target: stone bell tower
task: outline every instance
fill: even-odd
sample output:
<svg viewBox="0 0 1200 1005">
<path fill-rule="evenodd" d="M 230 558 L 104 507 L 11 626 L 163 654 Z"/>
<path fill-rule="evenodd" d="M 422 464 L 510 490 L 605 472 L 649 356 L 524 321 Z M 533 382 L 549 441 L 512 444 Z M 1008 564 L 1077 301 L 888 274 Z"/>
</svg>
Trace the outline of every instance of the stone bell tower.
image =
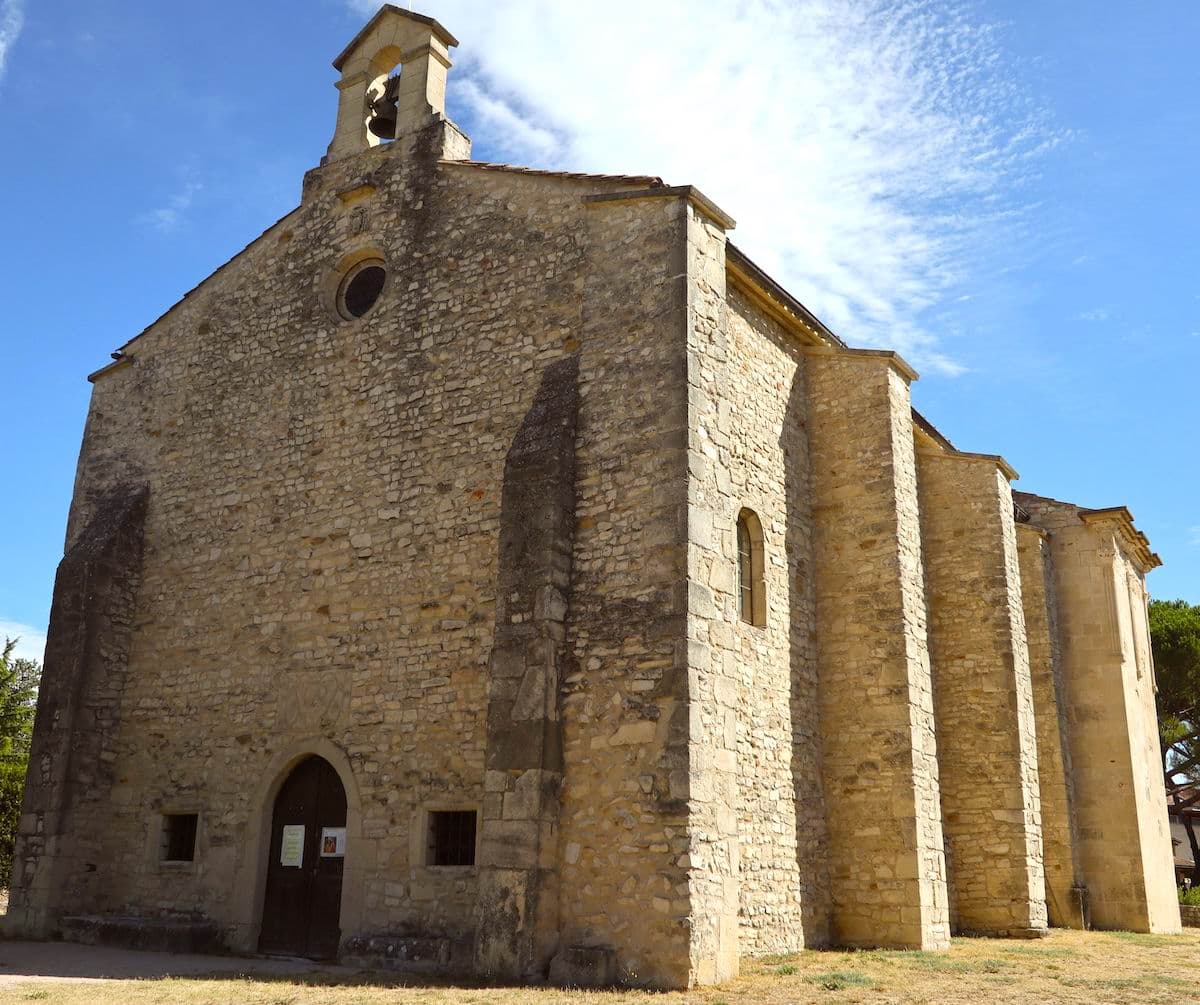
<svg viewBox="0 0 1200 1005">
<path fill-rule="evenodd" d="M 410 139 L 430 126 L 442 126 L 436 156 L 447 159 L 467 159 L 470 155 L 470 140 L 445 117 L 446 78 L 451 64 L 448 50 L 458 44 L 456 38 L 434 19 L 385 3 L 332 63 L 342 75 L 336 85 L 340 93 L 336 129 L 322 164 L 360 153 L 385 142 Z"/>
</svg>

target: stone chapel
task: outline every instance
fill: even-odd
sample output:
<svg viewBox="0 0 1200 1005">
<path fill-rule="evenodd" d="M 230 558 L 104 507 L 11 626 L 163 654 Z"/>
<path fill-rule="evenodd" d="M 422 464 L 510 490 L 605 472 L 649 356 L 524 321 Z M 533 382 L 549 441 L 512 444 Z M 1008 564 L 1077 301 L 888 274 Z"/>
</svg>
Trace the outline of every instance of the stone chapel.
<svg viewBox="0 0 1200 1005">
<path fill-rule="evenodd" d="M 443 113 L 453 37 L 438 21 L 387 4 L 337 57 L 337 124 L 326 157 L 304 177 L 301 203 L 89 375 L 93 388 L 53 607 L 6 932 L 10 934 L 280 953 L 527 981 L 682 988 L 735 976 L 741 957 L 829 945 L 944 948 L 957 932 L 1035 937 L 1049 925 L 1174 933 L 1180 926 L 1156 733 L 1144 576 L 1160 563 L 1125 507 L 1094 508 L 1011 490 L 1017 472 L 1000 456 L 962 451 L 911 407 L 912 368 L 894 352 L 850 348 L 729 240 L 735 220 L 696 189 L 647 176 L 587 175 L 472 161 L 470 140 Z"/>
</svg>

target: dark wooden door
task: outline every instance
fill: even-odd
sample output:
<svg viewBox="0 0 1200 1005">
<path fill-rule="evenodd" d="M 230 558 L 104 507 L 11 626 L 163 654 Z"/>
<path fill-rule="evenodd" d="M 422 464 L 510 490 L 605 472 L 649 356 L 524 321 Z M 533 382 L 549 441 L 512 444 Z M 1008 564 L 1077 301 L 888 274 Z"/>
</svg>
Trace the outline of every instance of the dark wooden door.
<svg viewBox="0 0 1200 1005">
<path fill-rule="evenodd" d="M 322 758 L 314 756 L 297 765 L 280 790 L 274 806 L 259 951 L 323 959 L 335 958 L 340 938 L 339 916 L 344 857 L 333 852 L 344 851 L 344 843 L 335 848 L 338 829 L 346 827 L 346 793 L 334 768 Z"/>
</svg>

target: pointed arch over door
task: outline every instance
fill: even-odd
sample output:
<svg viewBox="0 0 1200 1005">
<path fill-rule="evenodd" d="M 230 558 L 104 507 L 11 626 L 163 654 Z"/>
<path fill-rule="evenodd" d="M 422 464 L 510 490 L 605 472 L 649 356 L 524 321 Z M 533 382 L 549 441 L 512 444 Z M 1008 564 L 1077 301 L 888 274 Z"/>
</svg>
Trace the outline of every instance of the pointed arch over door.
<svg viewBox="0 0 1200 1005">
<path fill-rule="evenodd" d="M 336 958 L 340 937 L 340 907 L 346 847 L 347 802 L 345 790 L 335 768 L 323 758 L 314 755 L 300 762 L 284 782 L 275 799 L 268 852 L 267 873 L 259 948 L 263 952 L 323 959 Z"/>
</svg>

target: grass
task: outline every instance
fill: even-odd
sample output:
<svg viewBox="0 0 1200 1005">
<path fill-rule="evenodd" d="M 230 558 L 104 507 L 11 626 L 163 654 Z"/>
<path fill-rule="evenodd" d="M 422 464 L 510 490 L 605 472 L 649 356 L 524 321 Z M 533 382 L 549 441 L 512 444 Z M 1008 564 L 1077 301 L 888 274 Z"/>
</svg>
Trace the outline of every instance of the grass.
<svg viewBox="0 0 1200 1005">
<path fill-rule="evenodd" d="M 1105 933 L 1113 938 L 1145 947 L 1168 948 L 1174 943 L 1174 937 L 1169 936 L 1138 933 L 1123 931 L 1114 931 Z"/>
<path fill-rule="evenodd" d="M 835 991 L 853 987 L 870 987 L 875 981 L 869 976 L 857 971 L 849 971 L 835 971 L 824 973 L 806 975 L 805 980 L 827 991 Z"/>
<path fill-rule="evenodd" d="M 1179 937 L 1057 931 L 1035 943 L 979 938 L 957 939 L 948 953 L 885 951 L 814 951 L 744 960 L 741 977 L 718 987 L 663 994 L 482 987 L 463 982 L 426 981 L 412 976 L 361 974 L 350 978 L 322 972 L 290 977 L 211 975 L 206 977 L 99 981 L 16 980 L 0 976 L 0 1003 L 46 1002 L 58 1005 L 396 1005 L 781 1005 L 852 1002 L 867 1005 L 1022 1003 L 1041 1001 L 1076 1005 L 1176 1005 L 1200 1001 L 1200 930 L 1189 930 Z"/>
</svg>

